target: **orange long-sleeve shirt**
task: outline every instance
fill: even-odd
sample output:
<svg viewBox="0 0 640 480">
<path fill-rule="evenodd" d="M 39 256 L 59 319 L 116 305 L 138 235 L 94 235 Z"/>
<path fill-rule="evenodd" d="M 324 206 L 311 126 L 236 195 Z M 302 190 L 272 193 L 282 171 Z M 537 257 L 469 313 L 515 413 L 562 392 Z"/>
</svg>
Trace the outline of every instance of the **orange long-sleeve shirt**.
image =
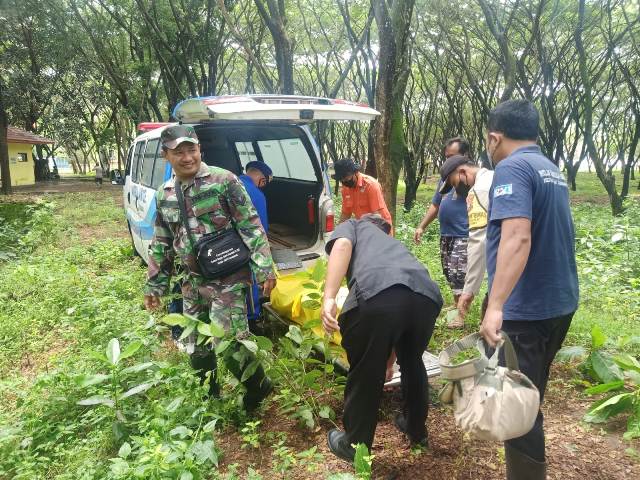
<svg viewBox="0 0 640 480">
<path fill-rule="evenodd" d="M 392 218 L 384 200 L 380 184 L 374 178 L 359 172 L 357 176 L 358 181 L 355 187 L 347 187 L 343 185 L 341 189 L 342 201 L 342 218 L 349 218 L 353 215 L 357 220 L 363 215 L 369 213 L 376 213 L 381 215 L 388 223 L 392 225 Z"/>
</svg>

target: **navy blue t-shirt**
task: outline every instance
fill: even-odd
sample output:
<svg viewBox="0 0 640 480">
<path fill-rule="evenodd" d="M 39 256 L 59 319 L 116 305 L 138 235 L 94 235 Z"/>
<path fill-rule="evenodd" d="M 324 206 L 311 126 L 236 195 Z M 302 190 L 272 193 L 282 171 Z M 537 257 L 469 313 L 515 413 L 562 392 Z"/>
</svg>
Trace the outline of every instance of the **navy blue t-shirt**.
<svg viewBox="0 0 640 480">
<path fill-rule="evenodd" d="M 531 220 L 531 249 L 527 263 L 521 276 L 503 307 L 503 320 L 544 320 L 572 313 L 577 309 L 579 293 L 575 258 L 574 227 L 570 209 L 568 188 L 564 176 L 554 164 L 542 155 L 540 148 L 536 145 L 531 145 L 516 150 L 496 166 L 490 194 L 489 223 L 487 231 L 487 265 L 490 289 L 495 274 L 502 220 L 512 218 L 527 218 Z"/>
<path fill-rule="evenodd" d="M 468 237 L 468 217 L 466 199 L 457 195 L 454 189 L 443 196 L 439 191 L 442 182 L 440 181 L 432 200 L 432 204 L 439 206 L 438 217 L 440 228 L 440 235 L 454 237 Z"/>
</svg>

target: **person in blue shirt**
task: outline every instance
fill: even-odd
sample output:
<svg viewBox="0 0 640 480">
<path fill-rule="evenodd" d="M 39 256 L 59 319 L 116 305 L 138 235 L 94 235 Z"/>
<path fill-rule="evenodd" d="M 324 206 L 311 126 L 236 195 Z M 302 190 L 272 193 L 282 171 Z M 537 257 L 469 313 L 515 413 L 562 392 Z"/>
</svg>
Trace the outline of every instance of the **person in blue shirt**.
<svg viewBox="0 0 640 480">
<path fill-rule="evenodd" d="M 488 306 L 479 332 L 491 347 L 500 342 L 500 329 L 509 336 L 515 348 L 521 370 L 538 387 L 542 403 L 548 379 L 550 366 L 566 335 L 578 305 L 579 293 L 575 256 L 574 229 L 566 180 L 556 165 L 544 156 L 536 142 L 538 137 L 539 115 L 534 105 L 527 100 L 510 100 L 500 104 L 491 111 L 488 118 L 487 153 L 496 167 L 490 192 L 489 221 L 487 229 L 487 266 L 489 281 Z M 505 442 L 507 479 L 546 479 L 545 441 L 542 415 L 540 411 L 532 430 L 523 436 Z"/>
<path fill-rule="evenodd" d="M 252 161 L 247 164 L 245 168 L 245 173 L 238 177 L 244 185 L 257 211 L 258 215 L 265 230 L 268 234 L 269 228 L 267 210 L 267 204 L 265 195 L 262 190 L 269 184 L 273 177 L 273 173 L 271 169 L 266 163 L 259 161 Z"/>
<path fill-rule="evenodd" d="M 414 233 L 414 241 L 419 244 L 424 231 L 437 216 L 440 227 L 440 255 L 443 272 L 454 296 L 455 305 L 457 305 L 464 288 L 467 266 L 467 251 L 469 230 L 466 198 L 457 194 L 454 189 L 443 195 L 440 191 L 443 182 L 440 181 L 437 187 L 428 210 Z M 446 141 L 444 155 L 447 160 L 456 155 L 462 155 L 470 157 L 470 147 L 468 141 L 462 137 L 455 137 Z M 449 323 L 449 328 L 459 328 L 464 325 L 464 318 L 461 311 L 458 316 Z"/>
<path fill-rule="evenodd" d="M 259 161 L 252 161 L 247 164 L 245 168 L 246 173 L 238 177 L 244 185 L 257 212 L 265 232 L 268 233 L 269 228 L 266 197 L 262 190 L 266 187 L 273 177 L 273 173 L 270 167 L 266 163 Z M 259 317 L 261 309 L 259 301 L 260 293 L 258 285 L 254 280 L 251 291 L 251 298 L 247 298 L 248 314 L 248 319 L 253 322 Z"/>
</svg>

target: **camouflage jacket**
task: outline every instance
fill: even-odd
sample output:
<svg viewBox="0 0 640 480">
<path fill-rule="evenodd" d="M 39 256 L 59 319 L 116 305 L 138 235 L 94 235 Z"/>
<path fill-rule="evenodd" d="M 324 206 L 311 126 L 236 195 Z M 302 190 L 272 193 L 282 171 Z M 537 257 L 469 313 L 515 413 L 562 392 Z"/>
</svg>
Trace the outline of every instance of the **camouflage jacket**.
<svg viewBox="0 0 640 480">
<path fill-rule="evenodd" d="M 203 163 L 191 182 L 183 184 L 184 197 L 189 224 L 195 242 L 204 235 L 223 229 L 231 222 L 251 252 L 251 269 L 255 274 L 257 282 L 262 283 L 273 272 L 273 262 L 266 233 L 262 227 L 256 211 L 243 185 L 233 173 L 217 167 L 210 167 Z M 201 276 L 193 251 L 191 241 L 183 224 L 175 191 L 175 175 L 160 187 L 156 193 L 156 202 L 157 210 L 153 238 L 149 248 L 148 275 L 144 290 L 144 294 L 163 295 L 167 293 L 176 255 L 183 267 L 186 277 L 194 287 L 208 283 L 230 284 L 251 283 L 251 273 L 248 267 L 222 279 L 208 280 Z"/>
</svg>

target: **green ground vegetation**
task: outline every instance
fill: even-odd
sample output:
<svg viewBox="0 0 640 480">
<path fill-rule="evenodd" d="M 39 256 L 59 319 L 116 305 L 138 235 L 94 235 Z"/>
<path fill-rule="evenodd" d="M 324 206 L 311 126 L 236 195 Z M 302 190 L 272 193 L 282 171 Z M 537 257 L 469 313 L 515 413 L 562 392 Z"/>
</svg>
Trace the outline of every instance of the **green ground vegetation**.
<svg viewBox="0 0 640 480">
<path fill-rule="evenodd" d="M 0 478 L 33 479 L 148 478 L 263 478 L 248 466 L 236 466 L 216 474 L 216 466 L 225 453 L 216 440 L 224 428 L 236 428 L 242 435 L 249 450 L 263 444 L 275 445 L 273 467 L 276 476 L 298 464 L 313 472 L 323 460 L 317 450 L 298 452 L 287 444 L 286 435 L 259 431 L 258 418 L 246 419 L 238 406 L 238 387 L 226 376 L 223 400 L 202 402 L 206 388 L 198 385 L 183 354 L 168 347 L 166 327 L 142 308 L 141 286 L 146 272 L 138 259 L 133 257 L 122 211 L 110 196 L 94 192 L 53 195 L 32 203 L 0 203 L 0 304 Z M 602 331 L 603 342 L 598 341 L 598 350 L 637 356 L 640 351 L 637 329 L 640 312 L 640 206 L 637 199 L 629 200 L 625 216 L 613 218 L 603 194 L 579 191 L 573 195 L 581 301 L 566 344 L 591 348 L 594 324 Z M 298 420 L 302 428 L 323 419 L 332 421 L 334 413 L 321 402 L 339 394 L 339 385 L 331 392 L 331 367 L 309 357 L 309 341 L 291 331 L 284 349 L 278 341 L 269 347 L 291 361 L 271 361 L 275 368 L 291 368 L 286 382 L 278 385 L 275 394 L 288 399 L 285 389 L 300 397 L 289 402 L 285 413 Z M 440 269 L 437 225 L 431 225 L 419 246 L 412 245 L 413 230 L 434 190 L 432 181 L 419 189 L 418 204 L 410 213 L 399 212 L 396 233 L 428 267 L 450 306 L 451 297 Z M 437 351 L 460 334 L 446 330 L 444 316 L 439 320 L 430 350 Z M 475 302 L 465 331 L 475 331 L 479 322 L 479 301 Z M 320 378 L 329 391 L 314 391 L 311 378 Z M 301 385 L 290 383 L 299 376 Z M 320 375 L 309 372 L 320 367 Z M 579 178 L 578 186 L 588 183 Z"/>
</svg>

